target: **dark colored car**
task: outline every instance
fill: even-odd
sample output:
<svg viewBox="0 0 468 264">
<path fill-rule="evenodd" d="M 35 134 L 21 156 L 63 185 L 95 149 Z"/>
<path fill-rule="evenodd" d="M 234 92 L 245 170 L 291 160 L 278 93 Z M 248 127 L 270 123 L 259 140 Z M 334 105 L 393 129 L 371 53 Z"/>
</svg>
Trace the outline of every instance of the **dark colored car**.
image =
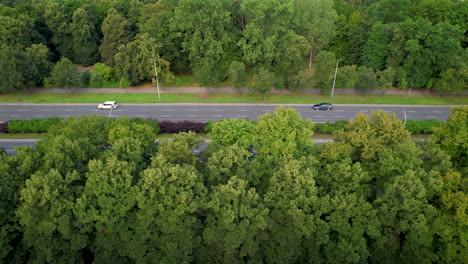
<svg viewBox="0 0 468 264">
<path fill-rule="evenodd" d="M 322 103 L 318 104 L 315 104 L 313 107 L 314 110 L 331 110 L 333 109 L 333 105 L 328 103 Z"/>
</svg>

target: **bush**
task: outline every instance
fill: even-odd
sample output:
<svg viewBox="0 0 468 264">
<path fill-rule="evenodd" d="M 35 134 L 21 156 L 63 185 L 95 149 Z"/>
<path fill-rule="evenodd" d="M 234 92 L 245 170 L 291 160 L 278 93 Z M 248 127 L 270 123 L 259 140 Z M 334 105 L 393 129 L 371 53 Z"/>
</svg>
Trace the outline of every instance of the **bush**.
<svg viewBox="0 0 468 264">
<path fill-rule="evenodd" d="M 50 127 L 54 125 L 58 124 L 63 120 L 57 117 L 52 117 L 48 118 L 39 119 L 21 120 L 13 120 L 8 122 L 7 131 L 9 133 L 43 133 L 47 132 Z"/>
<path fill-rule="evenodd" d="M 183 121 L 179 122 L 163 121 L 159 123 L 160 133 L 174 133 L 187 132 L 191 131 L 197 133 L 201 133 L 205 131 L 205 127 L 207 126 L 207 122 L 205 122 Z"/>
<path fill-rule="evenodd" d="M 8 122 L 2 122 L 4 123 L 0 123 L 0 133 L 7 133 Z"/>
<path fill-rule="evenodd" d="M 92 73 L 97 74 L 101 77 L 105 84 L 107 84 L 116 81 L 116 76 L 115 78 L 114 70 L 110 67 L 106 65 L 103 63 L 96 63 L 93 67 L 91 74 Z"/>
<path fill-rule="evenodd" d="M 359 73 L 358 79 L 355 86 L 356 91 L 361 94 L 365 94 L 370 92 L 374 90 L 378 85 L 377 80 L 377 76 L 373 69 L 372 68 L 368 68 L 363 70 Z"/>
<path fill-rule="evenodd" d="M 213 123 L 217 122 L 219 121 L 215 121 L 211 120 L 209 121 L 208 121 L 205 127 L 204 132 L 206 133 L 210 133 L 212 131 Z"/>
<path fill-rule="evenodd" d="M 158 120 L 156 119 L 149 118 L 145 119 L 137 117 L 135 117 L 130 119 L 131 122 L 139 124 L 144 124 L 148 125 L 153 128 L 156 134 L 158 134 L 160 130 L 159 123 L 158 125 Z"/>
<path fill-rule="evenodd" d="M 336 131 L 337 130 L 344 128 L 348 123 L 348 121 L 346 120 L 340 120 L 333 123 L 332 122 L 320 123 L 315 123 L 313 128 L 314 132 L 319 133 L 326 134 L 330 134 Z"/>
<path fill-rule="evenodd" d="M 428 134 L 433 133 L 433 128 L 438 127 L 440 126 L 441 122 L 437 120 L 432 119 L 428 119 L 426 120 L 408 120 L 407 119 L 405 128 L 410 132 L 413 134 Z"/>
</svg>

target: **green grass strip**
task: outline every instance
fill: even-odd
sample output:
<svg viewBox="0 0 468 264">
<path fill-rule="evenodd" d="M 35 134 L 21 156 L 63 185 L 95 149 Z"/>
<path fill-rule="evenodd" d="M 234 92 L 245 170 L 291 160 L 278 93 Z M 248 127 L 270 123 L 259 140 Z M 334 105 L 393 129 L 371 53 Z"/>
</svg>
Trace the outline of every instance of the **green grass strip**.
<svg viewBox="0 0 468 264">
<path fill-rule="evenodd" d="M 161 94 L 161 99 L 160 103 L 267 103 L 290 104 L 312 104 L 330 101 L 330 97 L 317 95 L 305 94 L 270 94 L 265 96 L 264 101 L 261 95 L 245 94 L 195 94 L 181 93 L 179 94 Z M 42 93 L 40 94 L 14 94 L 0 95 L 0 102 L 9 103 L 98 103 L 109 100 L 114 100 L 120 103 L 159 103 L 157 94 L 149 93 L 59 93 Z M 333 98 L 333 104 L 399 104 L 422 105 L 457 105 L 468 104 L 468 96 L 419 96 L 397 95 L 335 95 Z"/>
</svg>

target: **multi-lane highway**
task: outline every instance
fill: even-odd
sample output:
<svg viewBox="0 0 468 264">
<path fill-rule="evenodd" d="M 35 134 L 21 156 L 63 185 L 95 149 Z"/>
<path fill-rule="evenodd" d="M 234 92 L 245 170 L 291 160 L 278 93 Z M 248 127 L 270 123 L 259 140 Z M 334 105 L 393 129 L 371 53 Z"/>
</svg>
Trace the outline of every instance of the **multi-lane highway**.
<svg viewBox="0 0 468 264">
<path fill-rule="evenodd" d="M 0 105 L 0 122 L 17 119 L 22 119 L 41 118 L 55 116 L 64 118 L 69 116 L 98 114 L 97 115 L 117 117 L 122 116 L 149 118 L 155 118 L 159 120 L 179 121 L 184 120 L 202 121 L 215 120 L 219 120 L 225 118 L 236 118 L 257 120 L 258 117 L 266 113 L 272 113 L 279 104 L 122 104 L 116 109 L 111 112 L 108 110 L 97 110 L 97 104 L 8 104 L 4 103 Z M 357 113 L 362 112 L 367 114 L 379 109 L 396 114 L 397 118 L 404 119 L 404 111 L 406 114 L 406 118 L 410 120 L 434 119 L 438 120 L 445 121 L 451 113 L 450 106 L 417 106 L 387 105 L 335 105 L 333 111 L 316 111 L 312 110 L 312 105 L 292 105 L 282 105 L 295 108 L 300 113 L 303 118 L 311 118 L 313 122 L 322 122 L 352 119 Z M 7 150 L 12 155 L 14 146 L 31 145 L 35 145 L 35 140 L 0 140 L 0 146 Z"/>
<path fill-rule="evenodd" d="M 147 118 L 155 118 L 159 120 L 177 121 L 186 120 L 200 121 L 217 120 L 225 118 L 233 118 L 257 120 L 258 117 L 268 112 L 272 113 L 280 104 L 120 104 L 118 108 L 112 111 L 112 113 L 108 110 L 97 110 L 97 104 L 14 104 L 0 103 L 0 122 L 17 119 L 41 118 L 54 116 L 63 117 L 82 115 L 90 115 L 95 114 L 105 116 L 111 115 L 113 117 L 125 116 Z M 300 113 L 303 118 L 311 118 L 313 122 L 322 122 L 352 119 L 357 113 L 362 112 L 367 114 L 379 109 L 396 114 L 397 118 L 404 119 L 404 111 L 406 114 L 406 118 L 412 120 L 433 119 L 445 121 L 451 113 L 450 106 L 414 106 L 392 105 L 335 105 L 333 111 L 316 111 L 312 110 L 312 105 L 297 104 L 283 105 L 283 106 L 295 108 Z"/>
</svg>

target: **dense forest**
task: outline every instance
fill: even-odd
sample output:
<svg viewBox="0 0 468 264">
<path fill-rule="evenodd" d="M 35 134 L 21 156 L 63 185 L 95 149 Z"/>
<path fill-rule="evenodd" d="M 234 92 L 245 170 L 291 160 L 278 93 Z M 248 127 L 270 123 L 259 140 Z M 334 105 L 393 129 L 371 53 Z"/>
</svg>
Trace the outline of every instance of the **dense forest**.
<svg viewBox="0 0 468 264">
<path fill-rule="evenodd" d="M 159 125 L 153 120 L 119 118 L 115 120 L 97 116 L 70 117 L 50 129 L 45 138 L 34 147 L 21 147 L 13 157 L 0 150 L 0 262 L 9 263 L 465 263 L 467 258 L 467 221 L 468 107 L 454 109 L 447 122 L 438 127 L 429 141 L 414 141 L 401 120 L 381 110 L 370 115 L 358 114 L 345 128 L 334 133 L 334 142 L 314 146 L 311 120 L 302 119 L 294 109 L 281 107 L 260 117 L 258 122 L 235 119 L 212 122 L 209 136 L 212 140 L 207 149 L 196 155 L 192 152 L 203 140 L 190 133 L 176 134 L 172 140 L 154 141 Z"/>
<path fill-rule="evenodd" d="M 107 82 L 119 81 L 122 88 L 153 80 L 156 67 L 162 81 L 169 81 L 176 74 L 193 74 L 202 87 L 219 87 L 224 80 L 230 79 L 234 87 L 249 87 L 263 94 L 273 87 L 280 89 L 320 88 L 323 94 L 330 90 L 335 67 L 339 66 L 336 88 L 354 88 L 363 93 L 376 89 L 387 89 L 393 86 L 401 88 L 424 88 L 442 92 L 460 92 L 467 88 L 468 78 L 467 53 L 468 3 L 461 0 L 159 0 L 0 0 L 0 94 L 37 86 L 70 88 L 87 86 L 98 87 Z M 90 73 L 77 71 L 76 64 L 84 66 L 95 65 Z"/>
</svg>

